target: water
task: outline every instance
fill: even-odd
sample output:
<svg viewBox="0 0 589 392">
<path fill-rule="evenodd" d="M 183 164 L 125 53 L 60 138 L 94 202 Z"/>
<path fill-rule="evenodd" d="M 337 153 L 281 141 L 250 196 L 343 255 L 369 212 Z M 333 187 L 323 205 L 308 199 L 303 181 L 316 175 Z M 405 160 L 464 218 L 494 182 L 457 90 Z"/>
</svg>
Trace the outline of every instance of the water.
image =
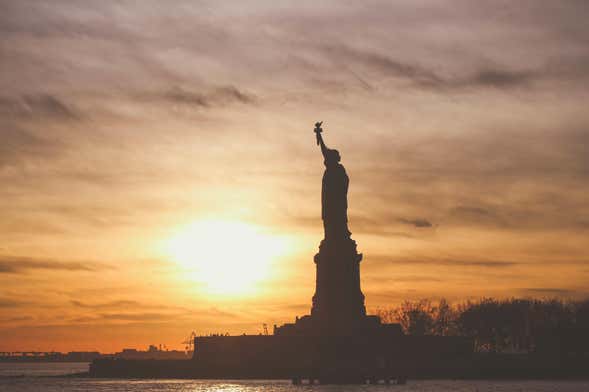
<svg viewBox="0 0 589 392">
<path fill-rule="evenodd" d="M 406 385 L 350 386 L 307 386 L 293 386 L 287 381 L 251 381 L 169 380 L 117 380 L 62 377 L 42 377 L 60 374 L 69 374 L 87 370 L 88 364 L 84 363 L 0 363 L 0 392 L 8 391 L 29 392 L 85 392 L 89 391 L 104 392 L 246 392 L 352 392 L 371 391 L 422 392 L 508 392 L 516 391 L 527 392 L 589 392 L 589 381 L 486 381 L 482 380 L 472 381 L 431 380 L 424 381 L 410 379 Z M 9 376 L 24 375 L 24 377 L 14 378 Z"/>
<path fill-rule="evenodd" d="M 17 376 L 21 375 L 37 377 L 40 376 L 51 376 L 68 374 L 79 373 L 88 371 L 89 364 L 84 362 L 81 363 L 75 362 L 62 363 L 58 362 L 0 362 L 0 385 L 2 385 L 1 379 L 10 376 Z"/>
</svg>

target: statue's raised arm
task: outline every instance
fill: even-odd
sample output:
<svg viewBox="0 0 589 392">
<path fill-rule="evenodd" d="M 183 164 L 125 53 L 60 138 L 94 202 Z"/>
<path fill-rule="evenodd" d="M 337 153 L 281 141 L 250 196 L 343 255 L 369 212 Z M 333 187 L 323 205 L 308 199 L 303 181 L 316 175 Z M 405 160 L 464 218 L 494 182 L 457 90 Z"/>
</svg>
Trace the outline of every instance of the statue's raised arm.
<svg viewBox="0 0 589 392">
<path fill-rule="evenodd" d="M 327 157 L 328 148 L 326 146 L 324 142 L 321 134 L 323 130 L 321 129 L 322 122 L 316 122 L 314 131 L 316 134 L 317 144 L 320 145 L 322 153 L 324 157 L 325 160 Z"/>
</svg>

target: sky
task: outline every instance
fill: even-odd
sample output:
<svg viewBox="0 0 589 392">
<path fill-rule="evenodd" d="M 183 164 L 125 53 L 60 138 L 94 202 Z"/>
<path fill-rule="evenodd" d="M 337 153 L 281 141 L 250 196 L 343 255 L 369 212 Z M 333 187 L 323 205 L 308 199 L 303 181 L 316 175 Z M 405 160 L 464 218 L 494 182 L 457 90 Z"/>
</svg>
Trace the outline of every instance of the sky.
<svg viewBox="0 0 589 392">
<path fill-rule="evenodd" d="M 579 299 L 589 296 L 589 110 L 589 2 L 582 0 L 461 1 L 433 0 L 363 1 L 99 1 L 0 1 L 0 350 L 98 350 L 106 352 L 161 343 L 176 349 L 190 333 L 261 333 L 264 325 L 283 324 L 309 312 L 315 283 L 313 258 L 322 237 L 320 194 L 323 163 L 313 132 L 314 122 L 322 120 L 326 145 L 339 150 L 350 179 L 348 223 L 364 259 L 361 264 L 362 286 L 369 312 L 419 298 L 446 298 L 452 303 L 489 296 Z"/>
</svg>

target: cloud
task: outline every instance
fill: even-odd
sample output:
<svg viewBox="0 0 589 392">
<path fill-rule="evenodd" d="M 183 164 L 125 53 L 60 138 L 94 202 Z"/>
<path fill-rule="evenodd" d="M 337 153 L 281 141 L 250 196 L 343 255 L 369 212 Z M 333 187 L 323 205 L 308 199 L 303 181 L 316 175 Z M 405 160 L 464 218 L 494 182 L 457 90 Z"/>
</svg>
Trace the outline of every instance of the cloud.
<svg viewBox="0 0 589 392">
<path fill-rule="evenodd" d="M 0 138 L 2 139 L 0 145 L 0 168 L 17 165 L 16 163 L 42 161 L 56 157 L 63 150 L 64 144 L 58 140 L 50 138 L 38 136 L 31 132 L 26 130 L 12 122 L 7 122 L 6 125 L 0 128 Z"/>
<path fill-rule="evenodd" d="M 178 314 L 160 313 L 108 313 L 106 314 L 102 314 L 98 317 L 103 320 L 118 321 L 170 321 L 178 318 Z"/>
<path fill-rule="evenodd" d="M 503 217 L 500 208 L 488 206 L 483 207 L 473 206 L 457 206 L 455 207 L 451 207 L 448 211 L 448 218 L 453 224 L 484 226 L 491 226 L 504 228 L 514 226 L 509 223 L 507 219 Z"/>
<path fill-rule="evenodd" d="M 12 298 L 2 297 L 0 297 L 0 308 L 12 308 L 21 306 L 27 303 L 27 302 L 20 300 L 16 300 Z M 1 274 L 1 269 L 0 272 Z"/>
<path fill-rule="evenodd" d="M 179 319 L 181 315 L 177 313 L 171 313 L 146 312 L 142 313 L 103 313 L 96 315 L 77 317 L 71 320 L 72 322 L 81 323 L 106 322 L 127 322 L 131 323 L 138 322 L 171 322 Z"/>
<path fill-rule="evenodd" d="M 368 299 L 373 303 L 391 302 L 392 303 L 399 302 L 415 296 L 414 292 L 410 290 L 381 290 L 375 291 L 367 290 L 363 290 L 366 297 Z"/>
<path fill-rule="evenodd" d="M 12 317 L 0 319 L 0 322 L 5 323 L 9 323 L 27 321 L 31 321 L 35 319 L 34 317 L 30 316 L 18 316 L 16 317 Z M 1 308 L 1 304 L 0 306 Z"/>
<path fill-rule="evenodd" d="M 405 283 L 411 283 L 434 282 L 440 282 L 444 281 L 443 279 L 429 276 L 415 275 L 410 275 L 400 276 L 396 275 L 392 277 L 374 276 L 369 275 L 364 277 L 366 280 L 375 283 L 398 283 L 396 282 Z"/>
<path fill-rule="evenodd" d="M 4 273 L 9 274 L 22 274 L 32 270 L 74 271 L 83 271 L 92 272 L 104 269 L 110 267 L 103 264 L 99 264 L 94 262 L 81 262 L 63 261 L 48 259 L 38 259 L 26 257 L 8 256 L 0 256 L 0 274 Z"/>
<path fill-rule="evenodd" d="M 411 234 L 398 229 L 395 224 L 400 219 L 381 214 L 377 211 L 373 211 L 373 213 L 364 215 L 357 214 L 349 216 L 349 228 L 355 232 L 376 235 L 409 238 L 415 237 Z"/>
<path fill-rule="evenodd" d="M 572 296 L 576 294 L 581 294 L 575 290 L 563 288 L 553 288 L 547 287 L 545 288 L 524 288 L 518 289 L 521 291 L 530 295 L 537 295 L 556 296 L 560 297 L 565 296 Z"/>
<path fill-rule="evenodd" d="M 456 86 L 463 87 L 489 87 L 500 88 L 527 87 L 537 77 L 541 77 L 541 74 L 535 71 L 512 71 L 501 69 L 489 69 L 480 71 L 463 80 L 459 80 L 455 82 Z"/>
<path fill-rule="evenodd" d="M 122 300 L 114 301 L 103 303 L 87 303 L 76 300 L 71 300 L 70 303 L 77 307 L 91 309 L 107 309 L 111 308 L 138 307 L 143 307 L 141 303 L 131 300 Z"/>
<path fill-rule="evenodd" d="M 7 97 L 0 97 L 0 113 L 4 116 L 38 118 L 42 116 L 49 117 L 56 119 L 76 120 L 81 117 L 73 108 L 55 95 L 49 94 L 26 94 L 16 99 Z"/>
<path fill-rule="evenodd" d="M 83 308 L 92 312 L 87 315 L 76 318 L 70 321 L 79 322 L 140 322 L 174 322 L 181 319 L 188 319 L 196 317 L 200 320 L 220 320 L 237 319 L 241 318 L 238 314 L 215 307 L 187 308 L 171 305 L 147 304 L 138 302 L 131 300 L 122 300 L 99 303 L 90 303 L 73 300 L 69 303 L 79 308 L 81 313 Z"/>
<path fill-rule="evenodd" d="M 97 310 L 109 310 L 132 309 L 136 311 L 140 309 L 145 310 L 161 310 L 164 308 L 169 311 L 191 313 L 193 310 L 180 306 L 172 306 L 168 305 L 164 306 L 156 303 L 145 303 L 133 300 L 116 300 L 105 302 L 96 302 L 94 303 L 82 301 L 75 299 L 69 301 L 73 306 L 84 309 Z M 199 312 L 220 316 L 224 316 L 231 315 L 214 308 L 203 310 L 199 310 Z M 101 294 L 107 291 L 111 294 L 112 290 L 107 290 L 97 289 L 93 291 L 84 290 L 85 293 L 92 293 L 92 295 Z M 79 290 L 68 294 L 70 296 L 80 296 Z"/>
<path fill-rule="evenodd" d="M 408 221 L 422 217 L 439 228 L 438 233 L 459 228 L 475 228 L 508 231 L 538 231 L 567 230 L 586 231 L 589 218 L 589 209 L 584 196 L 589 189 L 588 152 L 589 140 L 588 125 L 585 120 L 568 122 L 564 120 L 555 126 L 527 125 L 530 129 L 515 130 L 511 126 L 492 132 L 473 131 L 450 135 L 420 137 L 416 141 L 395 139 L 377 140 L 369 153 L 374 160 L 357 168 L 352 178 L 355 200 L 363 200 L 358 213 L 358 204 L 352 201 L 351 206 L 350 225 L 353 231 L 356 226 L 363 232 L 405 231 L 394 226 L 399 215 Z M 415 237 L 430 234 L 425 230 L 421 232 L 413 231 L 409 233 Z"/>
<path fill-rule="evenodd" d="M 401 223 L 419 228 L 425 228 L 429 222 L 421 219 L 404 221 L 388 214 L 381 214 L 377 211 L 372 213 L 364 215 L 359 214 L 349 215 L 349 225 L 352 232 L 376 235 L 409 238 L 416 238 L 413 234 L 403 231 L 398 227 L 397 223 Z M 303 228 L 320 228 L 322 224 L 320 216 L 314 217 L 304 215 L 299 216 L 290 216 L 287 223 L 299 226 Z"/>
<path fill-rule="evenodd" d="M 185 87 L 176 86 L 162 93 L 161 98 L 172 103 L 205 108 L 233 103 L 252 104 L 256 103 L 256 96 L 241 91 L 234 86 L 225 86 L 209 89 L 205 88 L 203 92 L 185 88 Z"/>
<path fill-rule="evenodd" d="M 428 228 L 433 226 L 431 222 L 425 219 L 419 219 L 421 218 L 413 219 L 399 218 L 398 221 L 404 224 L 411 225 L 417 228 Z"/>
<path fill-rule="evenodd" d="M 236 87 L 232 86 L 226 86 L 224 87 L 220 87 L 216 89 L 216 96 L 222 97 L 226 100 L 237 101 L 246 104 L 252 104 L 256 102 L 257 97 L 251 94 L 240 91 Z"/>
<path fill-rule="evenodd" d="M 468 259 L 441 257 L 430 257 L 426 256 L 413 258 L 409 258 L 393 257 L 385 255 L 371 255 L 365 258 L 368 259 L 372 262 L 394 265 L 432 265 L 454 267 L 480 267 L 485 268 L 502 269 L 516 266 L 521 263 L 512 261 L 475 259 L 472 260 Z"/>
<path fill-rule="evenodd" d="M 211 307 L 211 308 L 199 310 L 197 313 L 202 314 L 200 313 L 205 314 L 209 317 L 216 317 L 231 318 L 235 318 L 238 316 L 235 313 L 220 309 L 216 307 Z"/>
<path fill-rule="evenodd" d="M 385 54 L 357 49 L 344 45 L 324 47 L 323 50 L 329 57 L 335 58 L 337 63 L 344 64 L 348 64 L 352 63 L 361 64 L 376 69 L 385 75 L 411 80 L 414 84 L 424 86 L 435 86 L 443 83 L 443 80 L 433 72 L 418 65 L 396 60 L 391 58 Z M 360 77 L 355 72 L 354 77 Z"/>
<path fill-rule="evenodd" d="M 530 87 L 532 82 L 551 76 L 553 72 L 549 69 L 543 70 L 511 70 L 507 68 L 487 68 L 471 71 L 463 71 L 463 75 L 453 76 L 443 75 L 419 64 L 393 58 L 385 52 L 377 52 L 354 48 L 344 45 L 327 47 L 323 49 L 327 56 L 335 58 L 337 63 L 346 64 L 357 64 L 377 71 L 382 75 L 408 81 L 412 87 L 433 90 L 441 92 L 472 88 L 486 88 L 509 89 L 519 87 Z M 358 71 L 353 71 L 353 75 L 356 79 L 360 78 L 366 85 L 366 78 L 361 76 Z"/>
</svg>

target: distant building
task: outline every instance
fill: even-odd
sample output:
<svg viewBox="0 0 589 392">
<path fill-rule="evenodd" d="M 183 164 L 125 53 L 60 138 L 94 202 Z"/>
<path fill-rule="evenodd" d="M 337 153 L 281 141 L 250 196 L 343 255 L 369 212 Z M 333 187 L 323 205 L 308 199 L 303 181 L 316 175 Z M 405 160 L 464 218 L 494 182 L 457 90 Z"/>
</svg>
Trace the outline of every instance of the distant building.
<svg viewBox="0 0 589 392">
<path fill-rule="evenodd" d="M 150 345 L 147 351 L 142 351 L 132 348 L 125 348 L 120 352 L 113 354 L 113 358 L 126 359 L 168 359 L 166 360 L 175 359 L 187 359 L 188 355 L 184 351 L 172 350 L 163 350 L 154 345 Z"/>
</svg>

